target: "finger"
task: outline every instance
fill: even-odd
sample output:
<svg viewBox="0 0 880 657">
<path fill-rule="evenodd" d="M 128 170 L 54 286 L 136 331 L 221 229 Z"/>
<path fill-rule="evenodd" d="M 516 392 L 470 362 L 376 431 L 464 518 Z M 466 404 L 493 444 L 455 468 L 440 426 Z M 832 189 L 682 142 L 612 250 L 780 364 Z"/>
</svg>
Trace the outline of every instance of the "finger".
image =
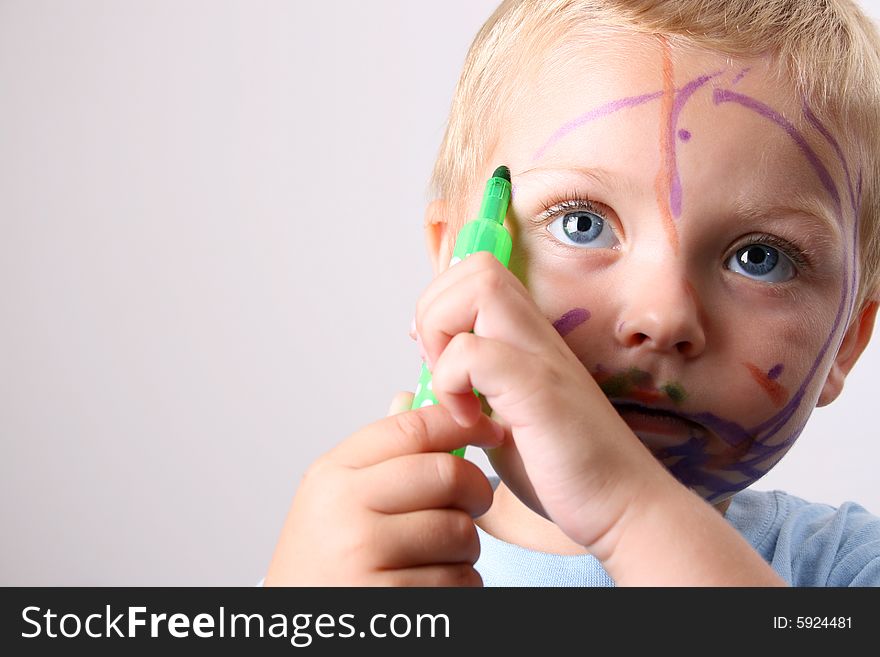
<svg viewBox="0 0 880 657">
<path fill-rule="evenodd" d="M 416 324 L 418 317 L 418 307 L 422 302 L 430 303 L 432 298 L 451 285 L 455 284 L 462 278 L 466 277 L 479 270 L 489 268 L 498 268 L 510 273 L 512 279 L 511 283 L 524 297 L 530 297 L 528 290 L 492 253 L 480 251 L 475 253 L 445 270 L 436 276 L 424 290 L 417 303 Z"/>
<path fill-rule="evenodd" d="M 383 571 L 378 574 L 374 583 L 375 586 L 392 587 L 483 587 L 483 579 L 470 562 L 455 564 L 433 565 Z"/>
<path fill-rule="evenodd" d="M 455 508 L 476 517 L 485 513 L 493 502 L 493 489 L 486 476 L 478 466 L 468 460 L 446 453 L 426 454 L 400 456 L 359 471 L 359 489 L 372 491 L 364 503 L 372 510 L 388 514 L 396 514 L 428 509 Z"/>
<path fill-rule="evenodd" d="M 546 354 L 568 348 L 561 337 L 531 298 L 519 294 L 508 282 L 513 276 L 501 268 L 485 268 L 459 280 L 457 284 L 448 287 L 434 297 L 431 303 L 421 308 L 419 336 L 429 361 L 433 365 L 454 335 L 472 331 L 478 335 L 506 342 L 525 351 Z"/>
<path fill-rule="evenodd" d="M 408 513 L 383 516 L 377 524 L 378 537 L 395 536 L 400 539 L 389 543 L 381 553 L 383 563 L 376 564 L 376 568 L 387 569 L 449 563 L 476 562 L 480 552 L 479 538 L 472 518 L 461 510 L 432 509 Z"/>
<path fill-rule="evenodd" d="M 402 455 L 435 452 L 447 452 L 469 445 L 481 447 L 495 447 L 503 441 L 503 427 L 485 416 L 470 428 L 465 429 L 455 422 L 446 409 L 438 404 L 389 416 L 357 431 L 327 454 L 328 458 L 348 467 L 362 468 Z"/>
<path fill-rule="evenodd" d="M 433 279 L 418 299 L 416 306 L 415 321 L 415 333 L 419 334 L 422 330 L 421 319 L 425 309 L 431 305 L 435 299 L 451 287 L 458 285 L 463 280 L 479 272 L 494 272 L 510 286 L 511 291 L 530 301 L 531 296 L 523 284 L 490 253 L 484 252 L 478 252 L 446 270 Z"/>
<path fill-rule="evenodd" d="M 448 409 L 455 421 L 466 427 L 475 425 L 483 415 L 480 402 L 472 393 L 473 387 L 481 392 L 493 408 L 497 409 L 512 426 L 527 424 L 552 426 L 560 420 L 554 416 L 560 405 L 559 390 L 579 391 L 592 382 L 585 368 L 560 368 L 551 360 L 515 348 L 506 343 L 470 333 L 460 333 L 449 343 L 434 368 L 432 389 L 440 405 Z"/>
<path fill-rule="evenodd" d="M 413 393 L 404 391 L 396 393 L 390 405 L 386 416 L 392 416 L 410 409 L 414 395 Z"/>
</svg>

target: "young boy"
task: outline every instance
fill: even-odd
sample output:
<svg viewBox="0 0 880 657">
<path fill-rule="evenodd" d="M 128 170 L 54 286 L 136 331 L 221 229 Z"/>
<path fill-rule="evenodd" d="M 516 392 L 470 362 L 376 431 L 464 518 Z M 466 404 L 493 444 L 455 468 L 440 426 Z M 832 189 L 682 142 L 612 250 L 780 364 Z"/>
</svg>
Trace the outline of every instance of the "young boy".
<svg viewBox="0 0 880 657">
<path fill-rule="evenodd" d="M 427 210 L 427 243 L 436 277 L 418 301 L 415 324 L 440 405 L 408 411 L 411 395 L 398 395 L 388 418 L 365 427 L 315 462 L 301 481 L 264 582 L 272 585 L 880 585 L 880 520 L 850 502 L 836 509 L 783 494 L 747 490 L 791 448 L 815 406 L 833 402 L 870 337 L 878 305 L 880 178 L 880 42 L 871 24 L 849 0 L 505 0 L 479 33 L 468 55 L 435 171 L 437 197 Z M 506 221 L 515 244 L 509 270 L 483 252 L 448 268 L 457 229 L 476 214 L 484 181 L 502 163 L 511 169 L 514 195 Z M 476 465 L 447 453 L 466 444 L 484 447 L 500 480 L 493 486 Z M 483 415 L 473 387 L 484 395 L 493 417 Z"/>
</svg>

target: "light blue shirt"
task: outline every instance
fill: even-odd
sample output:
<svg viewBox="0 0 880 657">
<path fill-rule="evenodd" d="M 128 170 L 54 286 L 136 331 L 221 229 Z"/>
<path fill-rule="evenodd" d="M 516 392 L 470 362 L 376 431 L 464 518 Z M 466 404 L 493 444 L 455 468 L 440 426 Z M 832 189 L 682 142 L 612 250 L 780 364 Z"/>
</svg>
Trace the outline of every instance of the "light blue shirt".
<svg viewBox="0 0 880 657">
<path fill-rule="evenodd" d="M 746 489 L 733 497 L 724 517 L 748 541 L 786 582 L 793 586 L 880 586 L 880 519 L 853 502 L 846 502 L 838 508 L 809 502 L 781 491 L 760 492 Z M 477 528 L 482 550 L 475 567 L 481 575 L 485 586 L 615 586 L 596 558 L 589 555 L 558 555 L 539 552 L 504 542 Z"/>
</svg>

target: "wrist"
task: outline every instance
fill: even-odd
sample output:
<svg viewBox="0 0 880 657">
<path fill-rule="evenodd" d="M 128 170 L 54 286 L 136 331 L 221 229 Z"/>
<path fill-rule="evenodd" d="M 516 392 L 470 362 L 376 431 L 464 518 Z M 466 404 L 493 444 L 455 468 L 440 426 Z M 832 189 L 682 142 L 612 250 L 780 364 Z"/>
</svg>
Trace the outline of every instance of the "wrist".
<svg viewBox="0 0 880 657">
<path fill-rule="evenodd" d="M 619 510 L 613 523 L 590 545 L 585 546 L 593 556 L 601 562 L 610 576 L 609 565 L 619 561 L 619 555 L 627 551 L 632 538 L 643 533 L 652 524 L 656 522 L 675 505 L 679 504 L 678 497 L 682 492 L 689 492 L 652 458 L 652 467 L 647 468 L 627 486 L 619 492 L 619 500 L 615 505 Z"/>
<path fill-rule="evenodd" d="M 597 555 L 606 571 L 618 586 L 782 586 L 786 584 L 754 549 L 724 518 L 722 514 L 664 470 L 665 481 L 659 478 L 635 497 L 610 534 L 602 558 Z"/>
</svg>

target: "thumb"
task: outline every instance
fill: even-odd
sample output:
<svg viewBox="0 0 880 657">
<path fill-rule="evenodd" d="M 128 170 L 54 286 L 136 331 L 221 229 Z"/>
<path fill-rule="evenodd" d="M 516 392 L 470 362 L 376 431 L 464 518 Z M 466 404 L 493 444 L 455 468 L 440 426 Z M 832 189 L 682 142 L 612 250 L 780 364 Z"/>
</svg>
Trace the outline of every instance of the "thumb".
<svg viewBox="0 0 880 657">
<path fill-rule="evenodd" d="M 413 392 L 398 392 L 394 397 L 388 409 L 387 416 L 391 416 L 410 410 L 414 396 Z"/>
</svg>

